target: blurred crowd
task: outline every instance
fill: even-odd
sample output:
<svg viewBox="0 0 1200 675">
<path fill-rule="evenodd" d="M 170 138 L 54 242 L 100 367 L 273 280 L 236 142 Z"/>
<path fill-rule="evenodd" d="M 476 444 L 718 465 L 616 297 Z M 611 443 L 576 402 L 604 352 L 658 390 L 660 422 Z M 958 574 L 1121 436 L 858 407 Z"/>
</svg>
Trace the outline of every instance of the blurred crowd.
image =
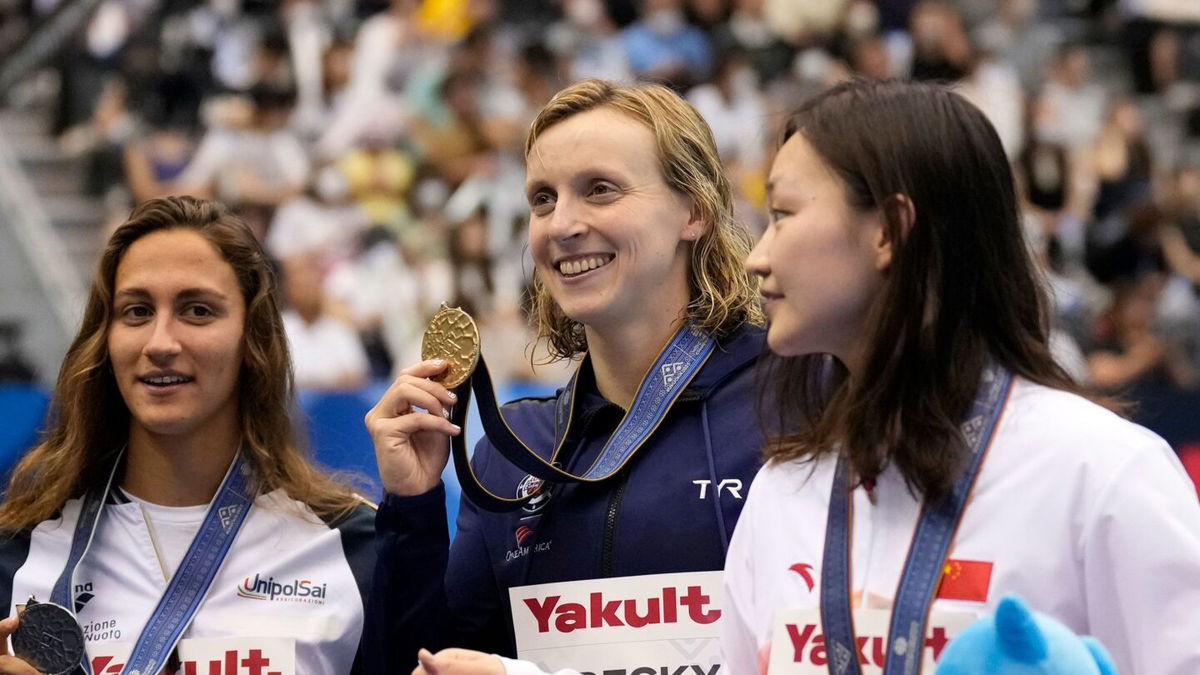
<svg viewBox="0 0 1200 675">
<path fill-rule="evenodd" d="M 239 209 L 278 260 L 288 300 L 287 322 L 301 387 L 353 388 L 418 359 L 422 324 L 441 302 L 465 307 L 477 317 L 493 372 L 503 379 L 535 377 L 523 298 L 531 266 L 526 251 L 522 144 L 529 121 L 557 89 L 582 77 L 663 82 L 685 95 L 709 122 L 734 182 L 740 216 L 753 232 L 764 227 L 765 173 L 782 119 L 803 99 L 846 77 L 907 77 L 952 82 L 987 113 L 1001 136 L 1019 182 L 1030 245 L 1044 265 L 1057 304 L 1056 348 L 1071 372 L 1105 391 L 1151 381 L 1187 388 L 1196 384 L 1200 361 L 1200 3 L 1194 0 L 381 0 L 103 0 L 73 44 L 54 63 L 54 134 L 87 165 L 86 189 L 107 205 L 109 228 L 138 200 L 180 192 L 219 199 Z M 0 0 L 0 53 L 9 53 L 65 5 L 64 0 Z"/>
</svg>

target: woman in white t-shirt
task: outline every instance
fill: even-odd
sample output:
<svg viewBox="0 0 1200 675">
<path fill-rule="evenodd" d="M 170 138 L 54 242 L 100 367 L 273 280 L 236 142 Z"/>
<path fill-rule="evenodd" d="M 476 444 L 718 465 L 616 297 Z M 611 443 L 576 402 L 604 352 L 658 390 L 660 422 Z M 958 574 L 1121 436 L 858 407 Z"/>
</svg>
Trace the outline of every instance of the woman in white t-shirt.
<svg viewBox="0 0 1200 675">
<path fill-rule="evenodd" d="M 723 644 L 726 668 L 732 675 L 843 672 L 932 672 L 929 666 L 958 629 L 1012 592 L 1079 632 L 1100 638 L 1124 674 L 1181 675 L 1200 672 L 1200 505 L 1170 447 L 1163 440 L 1087 399 L 1051 357 L 1044 295 L 1022 237 L 1010 169 L 997 134 L 978 109 L 945 88 L 925 84 L 855 81 L 837 86 L 803 105 L 791 119 L 769 177 L 770 226 L 746 263 L 762 280 L 771 350 L 779 356 L 773 373 L 781 422 L 807 421 L 806 431 L 773 439 L 768 448 L 769 462 L 756 478 L 727 556 Z"/>
<path fill-rule="evenodd" d="M 86 653 L 40 654 L 65 660 L 55 668 L 23 651 L 46 672 L 61 672 L 81 658 L 93 673 L 213 672 L 211 663 L 225 664 L 224 670 L 302 674 L 361 672 L 369 656 L 360 646 L 374 554 L 373 513 L 350 489 L 331 480 L 307 459 L 293 437 L 291 368 L 274 275 L 262 247 L 247 226 L 218 204 L 182 196 L 144 201 L 114 233 L 103 251 L 78 333 L 63 360 L 46 437 L 16 466 L 0 507 L 0 603 L 10 618 L 0 621 L 0 648 L 13 630 L 35 630 L 26 599 L 50 601 L 73 613 L 83 635 L 52 634 L 34 642 L 83 642 Z M 38 672 L 27 662 L 0 649 L 0 673 L 20 675 Z"/>
</svg>

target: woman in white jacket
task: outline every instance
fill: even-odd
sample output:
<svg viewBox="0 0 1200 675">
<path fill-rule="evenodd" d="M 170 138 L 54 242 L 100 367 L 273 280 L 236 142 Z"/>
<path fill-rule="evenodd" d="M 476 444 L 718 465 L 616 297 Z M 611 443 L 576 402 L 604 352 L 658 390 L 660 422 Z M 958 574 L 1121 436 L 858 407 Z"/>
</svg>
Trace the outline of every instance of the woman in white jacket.
<svg viewBox="0 0 1200 675">
<path fill-rule="evenodd" d="M 1010 169 L 998 137 L 981 112 L 956 94 L 933 85 L 856 81 L 840 85 L 808 102 L 791 118 L 769 179 L 770 226 L 748 260 L 748 269 L 762 278 L 771 350 L 777 354 L 778 412 L 784 423 L 807 420 L 806 431 L 774 439 L 736 530 L 727 561 L 723 645 L 729 673 L 929 673 L 938 654 L 955 632 L 1011 592 L 1078 632 L 1099 637 L 1124 674 L 1181 675 L 1200 672 L 1200 506 L 1171 449 L 1159 438 L 1088 399 L 1053 360 L 1047 342 L 1046 303 L 1022 237 Z"/>
</svg>

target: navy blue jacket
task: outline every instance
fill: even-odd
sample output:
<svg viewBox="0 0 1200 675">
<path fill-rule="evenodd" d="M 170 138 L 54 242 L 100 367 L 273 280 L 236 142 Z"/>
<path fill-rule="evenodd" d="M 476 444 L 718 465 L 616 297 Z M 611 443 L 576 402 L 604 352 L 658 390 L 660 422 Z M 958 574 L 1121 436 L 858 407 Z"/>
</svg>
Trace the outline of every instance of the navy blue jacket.
<svg viewBox="0 0 1200 675">
<path fill-rule="evenodd" d="M 753 364 L 763 350 L 764 334 L 761 328 L 745 327 L 724 340 L 668 413 L 659 429 L 619 474 L 600 484 L 571 483 L 548 486 L 551 495 L 507 515 L 482 511 L 463 498 L 453 547 L 449 547 L 443 487 L 415 497 L 386 496 L 376 518 L 377 562 L 363 645 L 381 650 L 375 657 L 398 668 L 414 664 L 417 648 L 465 647 L 515 657 L 508 588 L 517 586 L 595 578 L 723 569 L 726 548 L 751 482 L 761 463 L 763 441 L 755 411 L 756 394 Z M 562 452 L 567 468 L 578 474 L 589 466 L 624 414 L 594 390 L 577 392 L 575 420 Z M 503 406 L 506 421 L 531 448 L 548 455 L 554 447 L 554 398 L 520 400 Z M 472 463 L 483 484 L 498 494 L 515 496 L 526 473 L 510 465 L 485 438 L 477 446 Z"/>
</svg>

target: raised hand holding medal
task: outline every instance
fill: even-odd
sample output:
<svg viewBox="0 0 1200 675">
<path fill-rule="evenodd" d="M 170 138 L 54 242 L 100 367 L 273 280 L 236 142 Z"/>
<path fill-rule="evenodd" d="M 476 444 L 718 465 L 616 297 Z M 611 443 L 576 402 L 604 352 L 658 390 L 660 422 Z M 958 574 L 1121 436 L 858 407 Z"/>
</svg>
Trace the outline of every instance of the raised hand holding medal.
<svg viewBox="0 0 1200 675">
<path fill-rule="evenodd" d="M 479 352 L 478 332 L 469 316 L 460 310 L 444 308 L 431 319 L 422 348 L 422 356 L 428 359 L 404 369 L 366 417 L 366 425 L 373 438 L 382 482 L 389 493 L 401 496 L 412 496 L 425 493 L 437 486 L 449 458 L 449 437 L 461 434 L 461 428 L 447 419 L 458 398 L 446 385 L 457 386 L 467 379 Z"/>
</svg>

